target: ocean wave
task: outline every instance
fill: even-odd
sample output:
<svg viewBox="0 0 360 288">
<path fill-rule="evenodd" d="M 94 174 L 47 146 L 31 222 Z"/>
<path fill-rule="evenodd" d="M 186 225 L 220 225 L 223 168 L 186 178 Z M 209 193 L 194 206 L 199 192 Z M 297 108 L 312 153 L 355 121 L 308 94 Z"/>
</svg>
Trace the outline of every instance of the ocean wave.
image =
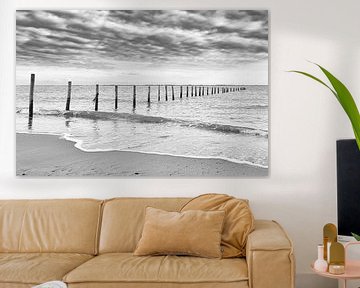
<svg viewBox="0 0 360 288">
<path fill-rule="evenodd" d="M 182 126 L 215 131 L 225 133 L 240 134 L 257 136 L 264 137 L 268 137 L 268 132 L 265 130 L 248 127 L 235 126 L 231 125 L 200 122 L 191 121 L 173 118 L 168 118 L 157 116 L 152 116 L 137 114 L 130 113 L 112 112 L 78 111 L 72 111 L 50 110 L 41 109 L 38 111 L 34 112 L 34 115 L 53 116 L 63 116 L 66 118 L 79 118 L 95 120 L 107 120 L 114 121 L 120 119 L 140 123 L 151 123 L 156 124 L 169 123 L 173 123 L 178 124 Z M 27 113 L 27 108 L 24 112 L 25 109 L 17 109 L 17 113 Z"/>
<path fill-rule="evenodd" d="M 268 105 L 256 104 L 258 105 L 252 105 L 244 106 L 241 108 L 248 109 L 267 109 L 268 107 Z"/>
</svg>

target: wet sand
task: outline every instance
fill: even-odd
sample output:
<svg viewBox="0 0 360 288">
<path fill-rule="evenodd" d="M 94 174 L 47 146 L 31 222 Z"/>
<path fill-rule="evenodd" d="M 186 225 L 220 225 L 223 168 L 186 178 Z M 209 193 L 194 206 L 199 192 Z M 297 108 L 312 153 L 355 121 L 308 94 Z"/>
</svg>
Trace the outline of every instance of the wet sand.
<svg viewBox="0 0 360 288">
<path fill-rule="evenodd" d="M 172 156 L 131 152 L 113 151 L 105 152 L 85 152 L 75 147 L 75 143 L 58 137 L 60 136 L 32 134 L 20 134 L 18 133 L 16 137 L 17 141 L 16 172 L 17 176 L 31 176 L 35 177 L 50 176 L 71 176 L 80 177 L 85 176 L 102 177 L 107 176 L 122 177 L 126 176 L 135 177 L 247 177 L 260 177 L 267 176 L 268 172 L 267 169 L 246 164 L 241 164 L 219 159 L 213 159 L 193 158 Z"/>
</svg>

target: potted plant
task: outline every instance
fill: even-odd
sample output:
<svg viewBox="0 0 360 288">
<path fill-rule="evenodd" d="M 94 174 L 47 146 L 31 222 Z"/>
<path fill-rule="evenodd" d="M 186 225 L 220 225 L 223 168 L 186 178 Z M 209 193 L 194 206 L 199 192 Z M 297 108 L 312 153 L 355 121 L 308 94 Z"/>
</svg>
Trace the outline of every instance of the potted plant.
<svg viewBox="0 0 360 288">
<path fill-rule="evenodd" d="M 352 159 L 349 161 L 359 161 L 360 143 L 360 114 L 353 97 L 345 85 L 326 69 L 319 65 L 315 64 L 324 74 L 330 83 L 330 85 L 326 84 L 325 82 L 314 76 L 306 72 L 295 70 L 289 71 L 296 73 L 304 75 L 320 83 L 329 89 L 336 98 L 344 110 L 348 117 L 351 123 L 354 133 L 356 142 L 352 149 L 356 154 L 356 159 Z M 359 180 L 360 171 L 356 171 L 355 175 L 349 182 L 355 183 Z M 351 233 L 354 238 L 358 241 L 360 241 L 360 235 L 353 233 Z M 351 217 L 358 217 L 355 215 L 358 211 L 352 212 Z M 357 194 L 359 188 L 360 187 L 356 186 L 355 191 Z M 358 152 L 356 152 L 356 145 L 357 143 Z M 339 165 L 338 167 L 338 176 L 339 174 Z M 356 167 L 359 167 L 359 163 L 355 162 L 358 163 Z M 355 229 L 360 229 L 360 228 L 356 227 Z M 338 185 L 339 183 L 339 177 L 338 179 Z M 345 189 L 346 191 L 349 189 Z"/>
</svg>

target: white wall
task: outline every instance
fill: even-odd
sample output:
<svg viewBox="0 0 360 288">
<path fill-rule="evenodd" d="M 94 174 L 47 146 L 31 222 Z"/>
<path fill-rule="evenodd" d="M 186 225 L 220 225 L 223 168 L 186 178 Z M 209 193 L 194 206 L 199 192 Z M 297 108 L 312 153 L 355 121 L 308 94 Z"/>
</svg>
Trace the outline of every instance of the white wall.
<svg viewBox="0 0 360 288">
<path fill-rule="evenodd" d="M 294 242 L 297 260 L 298 287 L 313 287 L 317 281 L 320 288 L 321 279 L 311 274 L 309 265 L 316 255 L 316 246 L 321 240 L 322 226 L 328 222 L 336 222 L 336 178 L 335 139 L 352 137 L 351 129 L 343 112 L 328 91 L 307 79 L 284 71 L 291 69 L 317 70 L 305 60 L 315 61 L 322 64 L 344 81 L 359 101 L 360 89 L 360 39 L 359 35 L 360 21 L 360 1 L 356 0 L 304 0 L 300 1 L 278 0 L 221 0 L 196 1 L 186 0 L 60 0 L 1 0 L 0 5 L 0 72 L 0 198 L 50 198 L 83 197 L 105 198 L 117 196 L 192 196 L 208 192 L 226 193 L 250 199 L 256 217 L 278 220 L 287 230 Z M 271 100 L 270 117 L 270 176 L 262 179 L 209 178 L 197 179 L 147 179 L 75 178 L 24 179 L 15 177 L 15 127 L 14 123 L 15 99 L 14 83 L 15 67 L 15 8 L 40 9 L 44 8 L 59 9 L 73 8 L 144 9 L 192 8 L 197 9 L 269 9 L 271 26 L 270 49 Z"/>
</svg>

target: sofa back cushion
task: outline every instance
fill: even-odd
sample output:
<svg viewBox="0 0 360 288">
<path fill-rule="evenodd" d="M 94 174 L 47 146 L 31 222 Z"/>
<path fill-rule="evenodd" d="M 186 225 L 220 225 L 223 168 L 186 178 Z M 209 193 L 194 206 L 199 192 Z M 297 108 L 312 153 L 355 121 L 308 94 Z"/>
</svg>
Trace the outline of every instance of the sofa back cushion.
<svg viewBox="0 0 360 288">
<path fill-rule="evenodd" d="M 87 199 L 68 199 L 64 200 L 0 200 L 0 253 L 11 252 L 20 252 L 33 253 L 46 252 L 96 254 L 97 250 L 97 241 L 101 212 L 102 201 Z"/>
<path fill-rule="evenodd" d="M 183 205 L 189 201 L 189 198 L 118 198 L 105 201 L 103 209 L 102 223 L 101 227 L 99 247 L 99 253 L 115 253 L 119 252 L 130 253 L 134 251 L 138 242 L 141 237 L 144 221 L 146 207 L 148 206 L 169 211 L 179 211 Z"/>
</svg>

